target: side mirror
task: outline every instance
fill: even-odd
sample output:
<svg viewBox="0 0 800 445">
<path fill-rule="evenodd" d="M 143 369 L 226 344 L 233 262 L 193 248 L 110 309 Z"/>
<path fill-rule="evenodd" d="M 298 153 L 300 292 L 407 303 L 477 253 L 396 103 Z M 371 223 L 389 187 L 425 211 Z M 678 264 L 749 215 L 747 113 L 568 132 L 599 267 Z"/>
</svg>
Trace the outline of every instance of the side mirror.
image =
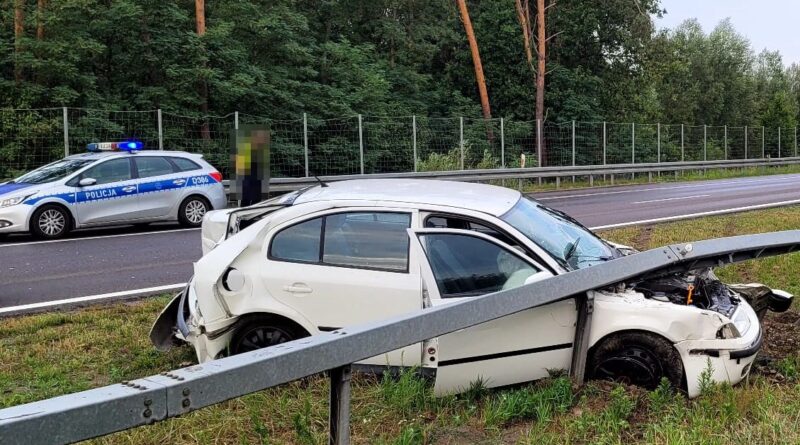
<svg viewBox="0 0 800 445">
<path fill-rule="evenodd" d="M 91 186 L 96 184 L 97 183 L 96 179 L 92 178 L 84 178 L 79 181 L 78 185 L 82 187 Z"/>
<path fill-rule="evenodd" d="M 525 280 L 525 284 L 529 284 L 545 280 L 554 276 L 550 273 L 545 271 L 540 271 L 530 276 Z"/>
</svg>

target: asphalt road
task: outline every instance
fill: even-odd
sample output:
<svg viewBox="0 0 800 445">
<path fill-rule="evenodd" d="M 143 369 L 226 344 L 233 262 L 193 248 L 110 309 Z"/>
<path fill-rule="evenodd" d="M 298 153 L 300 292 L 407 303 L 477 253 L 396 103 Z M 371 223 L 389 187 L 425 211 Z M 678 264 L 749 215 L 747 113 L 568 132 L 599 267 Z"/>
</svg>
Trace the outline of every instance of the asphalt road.
<svg viewBox="0 0 800 445">
<path fill-rule="evenodd" d="M 25 236 L 11 236 L 0 243 L 0 308 L 87 296 L 98 296 L 112 293 L 133 294 L 144 288 L 153 288 L 149 292 L 164 292 L 167 286 L 183 284 L 192 274 L 192 263 L 201 256 L 199 229 L 185 230 L 173 225 L 154 225 L 142 229 L 120 228 L 75 232 L 70 239 L 50 242 L 36 242 Z M 535 194 L 535 198 L 548 205 L 566 211 L 588 226 L 593 227 L 630 223 L 776 203 L 800 202 L 800 174 L 707 181 L 612 187 Z"/>
</svg>

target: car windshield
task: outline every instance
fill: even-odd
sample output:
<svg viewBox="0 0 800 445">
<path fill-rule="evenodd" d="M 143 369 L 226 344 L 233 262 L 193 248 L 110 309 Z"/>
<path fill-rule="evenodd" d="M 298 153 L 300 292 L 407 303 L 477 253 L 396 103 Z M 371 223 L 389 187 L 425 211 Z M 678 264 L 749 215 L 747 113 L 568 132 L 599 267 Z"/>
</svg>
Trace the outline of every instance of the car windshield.
<svg viewBox="0 0 800 445">
<path fill-rule="evenodd" d="M 500 218 L 518 230 L 546 251 L 563 266 L 571 270 L 587 267 L 610 259 L 615 257 L 614 249 L 599 238 L 592 232 L 564 213 L 541 205 L 523 196 L 514 207 Z"/>
<path fill-rule="evenodd" d="M 62 159 L 29 172 L 12 181 L 15 183 L 42 184 L 62 179 L 87 165 L 96 161 L 96 159 Z"/>
</svg>

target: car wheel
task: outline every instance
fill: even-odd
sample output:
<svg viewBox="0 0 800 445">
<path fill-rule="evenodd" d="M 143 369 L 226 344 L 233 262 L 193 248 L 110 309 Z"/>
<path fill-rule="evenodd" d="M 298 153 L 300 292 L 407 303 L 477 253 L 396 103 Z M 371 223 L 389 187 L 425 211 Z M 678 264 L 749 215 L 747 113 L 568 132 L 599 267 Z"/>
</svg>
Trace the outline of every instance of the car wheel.
<svg viewBox="0 0 800 445">
<path fill-rule="evenodd" d="M 66 235 L 71 228 L 71 218 L 67 210 L 61 207 L 53 205 L 45 205 L 36 210 L 31 218 L 30 229 L 34 236 L 44 239 L 57 239 Z"/>
<path fill-rule="evenodd" d="M 199 227 L 202 223 L 204 215 L 208 212 L 210 207 L 207 201 L 203 198 L 196 196 L 190 196 L 183 201 L 179 207 L 178 216 L 179 221 L 183 226 L 190 227 Z"/>
<path fill-rule="evenodd" d="M 651 334 L 640 332 L 626 332 L 619 334 L 613 335 L 605 339 L 590 351 L 587 366 L 587 378 L 601 380 L 614 380 L 643 387 L 647 389 L 655 389 L 664 377 L 675 387 L 681 389 L 683 378 L 683 366 L 680 355 L 671 343 L 664 338 Z"/>
<path fill-rule="evenodd" d="M 229 345 L 229 353 L 233 355 L 264 348 L 284 343 L 309 336 L 304 330 L 293 325 L 268 316 L 257 316 L 246 319 L 234 332 Z"/>
</svg>

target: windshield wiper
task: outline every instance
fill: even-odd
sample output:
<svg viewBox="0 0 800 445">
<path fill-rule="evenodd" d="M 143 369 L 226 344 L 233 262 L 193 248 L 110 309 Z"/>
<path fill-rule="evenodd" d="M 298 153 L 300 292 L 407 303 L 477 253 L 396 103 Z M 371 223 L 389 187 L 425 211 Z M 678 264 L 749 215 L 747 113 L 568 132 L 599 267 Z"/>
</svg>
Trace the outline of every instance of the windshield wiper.
<svg viewBox="0 0 800 445">
<path fill-rule="evenodd" d="M 577 250 L 577 248 L 581 240 L 581 237 L 578 237 L 574 242 L 568 245 L 565 251 L 564 256 L 564 260 L 568 262 L 570 260 Z"/>
</svg>

